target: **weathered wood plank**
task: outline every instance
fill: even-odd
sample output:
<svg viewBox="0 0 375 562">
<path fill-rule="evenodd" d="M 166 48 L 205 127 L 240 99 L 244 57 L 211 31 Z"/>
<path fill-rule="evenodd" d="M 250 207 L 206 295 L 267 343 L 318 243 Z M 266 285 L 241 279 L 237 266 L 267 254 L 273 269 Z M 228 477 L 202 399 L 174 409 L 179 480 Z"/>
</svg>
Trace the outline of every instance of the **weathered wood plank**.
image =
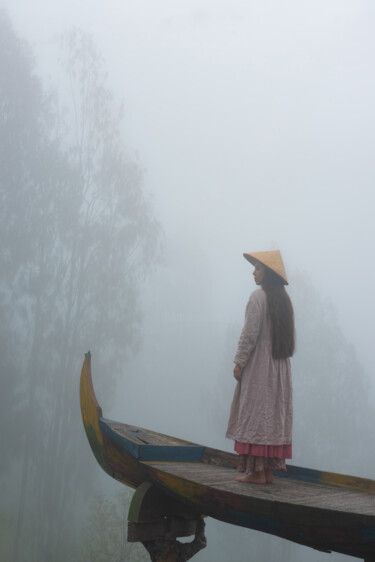
<svg viewBox="0 0 375 562">
<path fill-rule="evenodd" d="M 279 473 L 279 475 L 285 478 L 291 478 L 295 480 L 309 481 L 313 483 L 326 484 L 343 488 L 347 488 L 352 490 L 356 490 L 368 493 L 375 494 L 375 480 L 342 474 L 324 471 L 291 465 L 287 465 L 288 469 L 287 473 Z"/>
<path fill-rule="evenodd" d="M 147 461 L 155 460 L 160 461 L 176 460 L 180 462 L 193 462 L 200 461 L 204 448 L 200 445 L 195 445 L 185 441 L 171 438 L 145 430 L 141 429 L 137 432 L 130 426 L 113 422 L 100 418 L 98 423 L 103 434 L 123 448 L 137 459 Z M 158 442 L 156 445 L 154 441 Z"/>
<path fill-rule="evenodd" d="M 238 461 L 238 455 L 215 449 L 210 448 L 205 446 L 201 461 L 203 462 L 212 465 L 227 467 L 232 468 L 236 468 Z"/>
<path fill-rule="evenodd" d="M 149 445 L 161 445 L 189 447 L 196 447 L 197 445 L 188 441 L 165 435 L 135 426 L 112 421 L 108 420 L 104 420 L 108 426 L 112 428 L 118 434 L 129 439 L 135 443 Z"/>
<path fill-rule="evenodd" d="M 106 472 L 119 481 L 135 488 L 149 481 L 173 500 L 196 512 L 206 514 L 222 521 L 274 535 L 327 552 L 332 551 L 371 560 L 375 553 L 375 480 L 332 473 L 291 465 L 287 473 L 275 473 L 275 484 L 261 486 L 236 482 L 236 473 L 233 469 L 239 457 L 231 453 L 208 448 L 195 444 L 139 428 L 105 420 L 95 396 L 91 379 L 90 356 L 87 356 L 82 369 L 80 390 L 82 417 L 89 442 L 99 463 Z M 174 541 L 163 540 L 161 545 L 169 548 L 168 541 L 178 550 L 186 547 Z M 191 549 L 202 548 L 201 539 L 191 542 Z M 193 462 L 187 462 L 186 453 L 195 457 Z M 154 540 L 151 548 L 159 548 Z"/>
<path fill-rule="evenodd" d="M 276 477 L 274 485 L 254 485 L 236 482 L 237 473 L 233 469 L 220 467 L 203 463 L 153 463 L 147 463 L 163 471 L 219 490 L 256 498 L 301 505 L 367 515 L 375 516 L 375 494 L 370 494 L 337 487 L 330 485 Z"/>
</svg>

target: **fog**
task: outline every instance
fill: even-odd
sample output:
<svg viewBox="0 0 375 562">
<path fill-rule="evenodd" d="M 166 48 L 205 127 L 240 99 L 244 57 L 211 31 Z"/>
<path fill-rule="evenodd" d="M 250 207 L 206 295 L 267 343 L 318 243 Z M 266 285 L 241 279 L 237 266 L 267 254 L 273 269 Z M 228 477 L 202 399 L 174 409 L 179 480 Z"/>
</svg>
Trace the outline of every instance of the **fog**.
<svg viewBox="0 0 375 562">
<path fill-rule="evenodd" d="M 123 102 L 124 118 L 121 131 L 126 145 L 144 173 L 142 184 L 162 229 L 162 257 L 139 283 L 139 303 L 143 313 L 138 350 L 132 349 L 116 374 L 117 387 L 105 393 L 105 362 L 95 363 L 108 328 L 104 324 L 102 337 L 86 343 L 93 353 L 93 373 L 99 387 L 98 398 L 106 416 L 232 451 L 224 436 L 233 389 L 232 362 L 248 296 L 253 289 L 252 270 L 242 256 L 242 252 L 281 249 L 290 283 L 288 290 L 296 310 L 297 352 L 293 362 L 295 397 L 294 464 L 374 478 L 371 438 L 375 376 L 372 359 L 375 273 L 373 244 L 375 239 L 374 208 L 375 75 L 373 69 L 375 50 L 375 5 L 369 1 L 260 2 L 232 0 L 130 1 L 45 1 L 8 0 L 3 2 L 16 33 L 32 46 L 37 71 L 46 89 L 67 90 L 59 65 L 60 35 L 75 27 L 91 35 L 103 58 L 108 84 L 117 103 Z M 198 561 L 241 559 L 252 549 L 256 560 L 343 560 L 349 557 L 322 554 L 259 534 L 210 521 L 207 527 L 208 547 L 194 558 Z M 110 495 L 112 488 L 97 467 L 97 487 Z M 82 351 L 74 360 L 78 379 Z M 87 462 L 96 462 L 87 452 Z"/>
<path fill-rule="evenodd" d="M 373 214 L 374 202 L 372 152 L 374 144 L 374 114 L 372 102 L 375 82 L 372 66 L 374 51 L 374 8 L 371 2 L 318 2 L 310 6 L 295 2 L 282 3 L 214 2 L 108 2 L 105 7 L 101 2 L 25 2 L 14 0 L 7 7 L 18 31 L 34 45 L 45 75 L 53 76 L 55 37 L 74 25 L 92 34 L 104 54 L 111 84 L 125 105 L 125 136 L 129 146 L 138 151 L 141 164 L 147 171 L 146 181 L 155 198 L 156 208 L 168 240 L 189 240 L 199 224 L 199 250 L 206 258 L 215 277 L 215 290 L 226 304 L 234 298 L 227 286 L 247 274 L 240 253 L 254 249 L 281 247 L 289 271 L 306 271 L 322 293 L 336 304 L 345 335 L 352 341 L 370 371 L 371 328 L 375 303 L 360 287 L 374 282 L 371 246 L 374 237 Z"/>
</svg>

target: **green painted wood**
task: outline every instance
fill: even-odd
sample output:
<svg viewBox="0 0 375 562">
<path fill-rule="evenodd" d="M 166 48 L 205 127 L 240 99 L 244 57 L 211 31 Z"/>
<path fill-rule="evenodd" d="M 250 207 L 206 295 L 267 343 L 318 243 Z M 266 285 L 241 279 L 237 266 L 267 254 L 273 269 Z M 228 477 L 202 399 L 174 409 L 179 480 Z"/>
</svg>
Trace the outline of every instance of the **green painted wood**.
<svg viewBox="0 0 375 562">
<path fill-rule="evenodd" d="M 189 508 L 184 504 L 177 501 L 149 481 L 144 481 L 136 490 L 133 496 L 129 509 L 128 516 L 128 520 L 137 523 L 155 521 L 167 517 L 184 517 L 187 519 L 196 519 L 200 516 L 198 512 Z"/>
<path fill-rule="evenodd" d="M 144 516 L 145 506 L 145 499 L 147 495 L 151 493 L 152 489 L 155 489 L 151 483 L 145 481 L 138 487 L 134 493 L 129 509 L 128 516 L 128 521 L 137 522 L 158 519 L 162 517 L 162 515 L 154 517 L 150 519 Z M 142 506 L 143 508 L 143 514 L 142 511 Z"/>
<path fill-rule="evenodd" d="M 104 419 L 93 392 L 89 355 L 85 360 L 81 377 L 81 408 L 88 439 L 99 463 L 107 473 L 117 480 L 136 488 L 146 482 L 152 483 L 168 500 L 191 510 L 195 513 L 203 513 L 223 521 L 275 535 L 319 550 L 340 552 L 370 561 L 375 555 L 375 481 L 294 466 L 288 468 L 290 473 L 275 475 L 275 484 L 261 486 L 235 482 L 237 455 L 204 447 L 155 432 Z M 168 462 L 159 458 L 147 461 L 139 458 L 124 445 L 126 441 L 139 450 L 144 446 L 169 450 Z M 189 462 L 174 457 L 176 450 L 203 448 L 200 460 Z M 140 518 L 141 508 L 135 516 Z M 144 494 L 143 503 L 148 494 Z"/>
</svg>

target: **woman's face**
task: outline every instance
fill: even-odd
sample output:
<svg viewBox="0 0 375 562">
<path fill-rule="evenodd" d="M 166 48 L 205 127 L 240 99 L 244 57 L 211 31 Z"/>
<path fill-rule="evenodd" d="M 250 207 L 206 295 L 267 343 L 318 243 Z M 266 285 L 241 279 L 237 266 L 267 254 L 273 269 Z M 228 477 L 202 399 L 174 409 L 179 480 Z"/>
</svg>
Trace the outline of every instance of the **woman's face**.
<svg viewBox="0 0 375 562">
<path fill-rule="evenodd" d="M 265 268 L 260 262 L 256 262 L 253 274 L 256 285 L 261 285 L 264 277 L 265 269 Z"/>
</svg>

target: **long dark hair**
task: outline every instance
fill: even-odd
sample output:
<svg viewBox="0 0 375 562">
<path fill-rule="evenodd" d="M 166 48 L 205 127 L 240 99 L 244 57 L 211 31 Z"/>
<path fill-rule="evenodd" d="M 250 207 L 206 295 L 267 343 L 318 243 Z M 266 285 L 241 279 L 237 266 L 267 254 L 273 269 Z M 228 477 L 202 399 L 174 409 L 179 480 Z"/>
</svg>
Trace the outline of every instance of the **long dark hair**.
<svg viewBox="0 0 375 562">
<path fill-rule="evenodd" d="M 266 266 L 262 283 L 262 287 L 266 294 L 268 307 L 268 313 L 271 323 L 272 351 L 272 358 L 279 359 L 290 357 L 293 355 L 295 348 L 295 338 L 294 315 L 293 307 L 290 298 L 285 289 L 282 279 Z"/>
</svg>

